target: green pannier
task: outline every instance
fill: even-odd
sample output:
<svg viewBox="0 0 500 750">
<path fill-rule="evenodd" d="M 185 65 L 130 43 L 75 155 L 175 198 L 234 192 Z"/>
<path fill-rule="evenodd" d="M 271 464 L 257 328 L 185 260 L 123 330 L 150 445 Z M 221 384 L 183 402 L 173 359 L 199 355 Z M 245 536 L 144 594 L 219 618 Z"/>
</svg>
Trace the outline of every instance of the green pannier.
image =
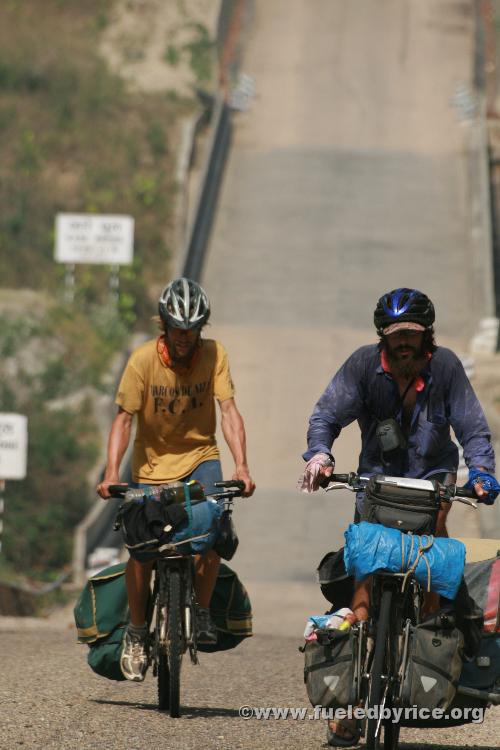
<svg viewBox="0 0 500 750">
<path fill-rule="evenodd" d="M 231 649 L 238 645 L 241 641 L 252 635 L 252 613 L 250 600 L 247 592 L 237 575 L 229 566 L 221 562 L 215 587 L 210 602 L 210 614 L 216 626 L 218 639 L 216 644 L 198 644 L 198 650 L 205 652 L 212 652 Z"/>
<path fill-rule="evenodd" d="M 78 634 L 78 641 L 89 645 L 88 664 L 98 674 L 113 680 L 125 680 L 120 667 L 120 659 L 124 634 L 129 620 L 128 602 L 124 575 L 126 562 L 105 569 L 89 579 L 74 608 L 74 616 Z M 252 617 L 250 601 L 246 590 L 239 580 L 235 572 L 221 562 L 219 573 L 210 605 L 211 615 L 217 627 L 218 639 L 217 644 L 200 644 L 197 648 L 201 651 L 212 652 L 234 648 L 244 639 L 252 635 Z"/>
<path fill-rule="evenodd" d="M 87 661 L 92 670 L 98 674 L 109 679 L 120 681 L 126 679 L 121 669 L 120 661 L 123 644 L 123 640 L 127 626 L 124 625 L 112 631 L 110 635 L 95 642 L 89 645 L 89 652 L 87 657 Z"/>
<path fill-rule="evenodd" d="M 123 638 L 129 619 L 128 601 L 124 575 L 126 563 L 121 563 L 102 570 L 88 580 L 74 608 L 74 616 L 78 634 L 78 641 L 89 646 L 87 661 L 92 669 L 99 675 L 115 680 L 126 680 L 120 668 L 120 660 Z"/>
<path fill-rule="evenodd" d="M 82 591 L 74 609 L 74 616 L 77 629 L 79 642 L 90 644 L 108 636 L 118 627 L 127 624 L 129 619 L 128 601 L 125 586 L 124 574 L 126 563 L 121 563 L 104 569 L 90 578 Z"/>
</svg>

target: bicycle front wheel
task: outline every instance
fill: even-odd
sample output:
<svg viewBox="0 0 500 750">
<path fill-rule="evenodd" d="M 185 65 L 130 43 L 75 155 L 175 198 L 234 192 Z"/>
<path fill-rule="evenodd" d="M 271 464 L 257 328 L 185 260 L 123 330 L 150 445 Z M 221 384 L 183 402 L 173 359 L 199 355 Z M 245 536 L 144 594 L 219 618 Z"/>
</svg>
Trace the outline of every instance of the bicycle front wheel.
<svg viewBox="0 0 500 750">
<path fill-rule="evenodd" d="M 384 681 L 383 677 L 386 664 L 387 645 L 392 595 L 391 589 L 385 589 L 382 594 L 379 616 L 377 625 L 375 647 L 372 665 L 370 673 L 368 705 L 371 715 L 375 706 L 378 712 L 382 703 L 384 688 Z M 381 725 L 377 718 L 367 718 L 366 735 L 366 750 L 378 750 L 380 745 Z"/>
<path fill-rule="evenodd" d="M 170 570 L 168 578 L 168 602 L 166 614 L 166 632 L 167 638 L 166 649 L 162 649 L 159 657 L 158 674 L 158 686 L 159 708 L 164 710 L 168 709 L 171 717 L 176 718 L 180 716 L 180 677 L 182 654 L 181 597 L 181 587 L 180 574 L 178 570 Z"/>
</svg>

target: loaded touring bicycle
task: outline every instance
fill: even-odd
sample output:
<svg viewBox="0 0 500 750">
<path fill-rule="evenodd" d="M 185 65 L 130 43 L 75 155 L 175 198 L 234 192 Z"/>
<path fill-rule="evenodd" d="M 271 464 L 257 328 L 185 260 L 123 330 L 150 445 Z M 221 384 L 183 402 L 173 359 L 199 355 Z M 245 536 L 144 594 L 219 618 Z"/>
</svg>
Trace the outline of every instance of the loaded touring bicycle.
<svg viewBox="0 0 500 750">
<path fill-rule="evenodd" d="M 367 479 L 352 473 L 332 475 L 327 491 L 343 488 L 366 494 L 360 523 L 351 524 L 345 533 L 346 547 L 323 557 L 318 569 L 319 582 L 324 595 L 333 605 L 332 611 L 350 606 L 355 581 L 370 576 L 371 590 L 368 621 L 356 623 L 344 630 L 319 628 L 303 648 L 305 660 L 304 679 L 311 704 L 330 710 L 349 709 L 357 721 L 352 746 L 364 735 L 368 750 L 397 750 L 401 726 L 432 727 L 456 725 L 478 720 L 488 706 L 500 703 L 500 543 L 481 540 L 482 554 L 476 554 L 465 564 L 465 546 L 462 541 L 434 536 L 440 504 L 458 500 L 475 507 L 472 491 L 430 480 L 419 480 L 378 475 Z M 440 593 L 440 609 L 426 616 L 422 614 L 426 590 Z M 328 731 L 330 744 L 343 744 Z"/>
</svg>

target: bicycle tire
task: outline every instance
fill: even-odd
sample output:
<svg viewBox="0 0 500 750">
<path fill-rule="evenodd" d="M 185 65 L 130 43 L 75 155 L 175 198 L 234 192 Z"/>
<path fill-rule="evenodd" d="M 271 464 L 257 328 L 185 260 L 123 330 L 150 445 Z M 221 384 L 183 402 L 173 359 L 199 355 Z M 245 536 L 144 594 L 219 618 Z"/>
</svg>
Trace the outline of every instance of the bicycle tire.
<svg viewBox="0 0 500 750">
<path fill-rule="evenodd" d="M 412 604 L 412 597 L 407 597 L 403 600 L 397 596 L 392 599 L 387 638 L 388 648 L 388 673 L 392 679 L 387 704 L 390 709 L 400 707 L 400 683 L 398 678 L 402 655 L 400 648 L 402 644 L 403 628 L 403 623 L 408 616 L 414 621 L 414 608 Z M 384 750 L 398 750 L 401 725 L 386 718 L 383 723 L 384 729 Z"/>
<path fill-rule="evenodd" d="M 400 725 L 393 723 L 388 720 L 386 720 L 383 725 L 384 727 L 384 750 L 397 750 L 399 745 Z"/>
<path fill-rule="evenodd" d="M 157 675 L 158 683 L 158 698 L 159 710 L 164 711 L 170 709 L 170 695 L 169 686 L 170 676 L 168 664 L 168 659 L 165 653 L 163 651 L 159 653 L 158 664 L 158 671 Z"/>
<path fill-rule="evenodd" d="M 379 616 L 377 625 L 375 647 L 370 677 L 368 704 L 368 709 L 372 709 L 376 706 L 381 706 L 382 693 L 383 689 L 382 678 L 386 656 L 387 636 L 389 627 L 392 596 L 392 589 L 385 589 L 382 594 Z M 378 750 L 380 743 L 380 733 L 376 737 L 376 730 L 379 719 L 371 718 L 367 718 L 366 731 L 366 746 L 367 750 Z"/>
<path fill-rule="evenodd" d="M 168 598 L 167 593 L 168 577 L 166 578 L 158 571 L 155 581 L 155 591 L 157 594 L 156 602 L 157 614 L 157 619 L 155 633 L 155 639 L 157 646 L 157 664 L 158 698 L 159 710 L 164 711 L 170 709 L 170 674 L 166 647 L 165 643 L 166 639 L 166 632 L 162 638 L 161 633 L 166 626 L 166 607 Z"/>
<path fill-rule="evenodd" d="M 394 605 L 390 610 L 389 624 L 386 641 L 387 645 L 386 663 L 389 677 L 394 678 L 398 670 L 400 657 L 398 645 L 399 641 L 398 635 L 399 629 L 398 614 Z M 395 723 L 390 719 L 384 719 L 382 723 L 384 730 L 384 739 L 383 744 L 384 750 L 397 750 L 399 741 L 400 729 L 400 723 Z M 392 678 L 385 705 L 391 710 L 394 706 L 394 697 L 395 683 Z M 393 604 L 395 603 L 393 598 Z"/>
<path fill-rule="evenodd" d="M 155 662 L 158 685 L 158 698 L 159 710 L 167 710 L 169 707 L 169 693 L 168 686 L 169 682 L 168 661 L 160 642 L 160 628 L 161 616 L 160 612 L 165 605 L 166 597 L 164 587 L 160 586 L 160 572 L 156 567 L 153 586 L 153 593 L 148 602 L 147 615 L 148 628 L 151 623 L 156 608 L 156 621 L 154 630 L 153 651 L 153 659 Z"/>
<path fill-rule="evenodd" d="M 181 611 L 181 587 L 180 574 L 178 570 L 172 570 L 169 575 L 168 598 L 167 621 L 167 639 L 168 643 L 167 648 L 169 686 L 169 713 L 172 718 L 178 718 L 180 715 L 180 677 L 182 654 L 181 642 L 182 636 Z"/>
</svg>

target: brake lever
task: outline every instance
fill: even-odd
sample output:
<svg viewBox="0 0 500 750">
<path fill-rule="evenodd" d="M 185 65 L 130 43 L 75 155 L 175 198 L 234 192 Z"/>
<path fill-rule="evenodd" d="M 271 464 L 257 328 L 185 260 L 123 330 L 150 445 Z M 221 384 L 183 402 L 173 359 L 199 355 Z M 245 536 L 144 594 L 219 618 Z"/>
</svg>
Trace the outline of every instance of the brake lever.
<svg viewBox="0 0 500 750">
<path fill-rule="evenodd" d="M 365 488 L 362 486 L 352 486 L 346 483 L 330 483 L 325 489 L 326 493 L 333 490 L 345 489 L 351 492 L 356 492 L 361 491 Z"/>
<path fill-rule="evenodd" d="M 453 500 L 453 501 L 457 501 L 465 504 L 477 509 L 478 507 L 477 503 L 476 503 L 471 500 L 470 499 L 461 497 L 455 496 Z"/>
<path fill-rule="evenodd" d="M 478 505 L 472 499 L 457 495 L 455 493 L 457 489 L 457 484 L 450 484 L 452 485 L 441 486 L 439 494 L 441 502 L 446 502 L 450 504 L 457 501 L 470 506 L 478 510 Z"/>
<path fill-rule="evenodd" d="M 229 499 L 233 500 L 237 495 L 234 494 L 234 492 L 228 491 L 227 492 L 217 493 L 216 493 L 206 496 L 218 501 L 218 500 L 224 499 L 223 500 Z"/>
</svg>

